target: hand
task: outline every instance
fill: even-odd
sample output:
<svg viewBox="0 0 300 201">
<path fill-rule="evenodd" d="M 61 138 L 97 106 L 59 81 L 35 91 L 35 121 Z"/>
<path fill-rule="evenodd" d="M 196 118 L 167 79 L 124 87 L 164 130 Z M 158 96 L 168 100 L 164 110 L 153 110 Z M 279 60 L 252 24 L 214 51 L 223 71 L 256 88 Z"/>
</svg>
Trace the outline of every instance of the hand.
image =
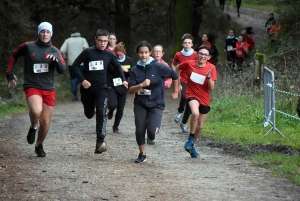
<svg viewBox="0 0 300 201">
<path fill-rule="evenodd" d="M 176 92 L 177 93 L 173 92 L 172 91 L 171 99 L 177 99 L 178 97 L 178 93 Z"/>
<path fill-rule="evenodd" d="M 244 44 L 242 42 L 241 44 L 242 48 Z"/>
<path fill-rule="evenodd" d="M 211 73 L 213 66 L 211 66 L 206 76 L 206 78 L 211 78 Z"/>
<path fill-rule="evenodd" d="M 46 58 L 52 59 L 54 61 L 58 62 L 58 60 L 54 55 L 50 54 L 46 56 L 48 57 Z"/>
<path fill-rule="evenodd" d="M 123 81 L 123 85 L 128 89 L 128 82 L 127 81 Z"/>
<path fill-rule="evenodd" d="M 170 88 L 170 87 L 172 84 L 172 79 L 171 78 L 167 78 L 164 83 L 165 88 Z"/>
<path fill-rule="evenodd" d="M 83 88 L 88 89 L 91 85 L 92 84 L 88 81 L 86 80 L 85 79 L 82 83 Z"/>
<path fill-rule="evenodd" d="M 17 78 L 14 74 L 14 79 L 9 81 L 7 79 L 6 82 L 7 85 L 9 89 L 11 85 L 13 87 L 15 87 L 17 85 L 16 81 L 17 83 Z"/>
<path fill-rule="evenodd" d="M 148 79 L 144 79 L 146 80 L 142 83 L 141 84 L 142 87 L 146 87 L 150 85 L 150 80 Z"/>
</svg>

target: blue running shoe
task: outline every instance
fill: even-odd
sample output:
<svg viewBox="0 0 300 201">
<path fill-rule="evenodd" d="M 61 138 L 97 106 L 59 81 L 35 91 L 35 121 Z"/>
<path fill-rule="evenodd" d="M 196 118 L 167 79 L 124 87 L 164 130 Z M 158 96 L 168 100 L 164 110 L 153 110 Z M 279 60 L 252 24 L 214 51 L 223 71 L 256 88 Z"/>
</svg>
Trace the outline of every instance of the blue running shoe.
<svg viewBox="0 0 300 201">
<path fill-rule="evenodd" d="M 188 133 L 188 129 L 186 124 L 180 123 L 180 127 L 181 127 L 183 133 Z"/>
<path fill-rule="evenodd" d="M 182 113 L 178 112 L 177 112 L 174 118 L 174 122 L 177 123 L 179 122 L 182 115 Z"/>
<path fill-rule="evenodd" d="M 139 153 L 138 157 L 135 161 L 135 163 L 142 163 L 146 161 L 146 155 L 144 155 L 141 153 Z"/>
<path fill-rule="evenodd" d="M 191 158 L 200 158 L 200 156 L 197 152 L 194 146 L 192 146 L 192 148 L 190 152 Z"/>
<path fill-rule="evenodd" d="M 192 148 L 194 140 L 194 137 L 190 136 L 189 136 L 187 141 L 184 146 L 185 150 L 190 153 L 191 153 Z"/>
</svg>

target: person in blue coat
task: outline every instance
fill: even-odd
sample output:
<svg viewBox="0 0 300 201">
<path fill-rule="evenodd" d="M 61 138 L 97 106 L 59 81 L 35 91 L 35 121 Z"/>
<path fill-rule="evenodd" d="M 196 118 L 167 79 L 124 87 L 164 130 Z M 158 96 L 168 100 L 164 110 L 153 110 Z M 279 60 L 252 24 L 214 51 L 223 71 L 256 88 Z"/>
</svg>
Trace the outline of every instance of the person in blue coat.
<svg viewBox="0 0 300 201">
<path fill-rule="evenodd" d="M 146 41 L 142 41 L 137 44 L 136 50 L 139 60 L 136 65 L 131 70 L 130 74 L 129 91 L 128 89 L 129 94 L 135 94 L 134 103 L 134 114 L 136 130 L 135 132 L 136 136 L 136 141 L 139 147 L 140 152 L 137 159 L 134 161 L 137 163 L 146 162 L 145 141 L 145 132 L 147 131 L 148 138 L 153 141 L 155 139 L 155 135 L 159 133 L 162 119 L 163 111 L 165 107 L 164 92 L 165 91 L 164 82 L 165 78 L 172 78 L 173 82 L 173 88 L 172 99 L 178 98 L 178 75 L 172 68 L 168 68 L 161 63 L 156 62 L 152 57 L 150 57 L 152 49 L 151 45 Z"/>
</svg>

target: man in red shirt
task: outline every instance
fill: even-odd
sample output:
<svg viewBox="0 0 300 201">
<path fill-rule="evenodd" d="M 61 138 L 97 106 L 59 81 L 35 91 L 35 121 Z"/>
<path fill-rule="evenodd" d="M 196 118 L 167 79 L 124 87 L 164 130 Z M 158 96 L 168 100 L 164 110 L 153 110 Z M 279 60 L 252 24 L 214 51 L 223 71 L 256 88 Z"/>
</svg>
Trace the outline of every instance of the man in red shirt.
<svg viewBox="0 0 300 201">
<path fill-rule="evenodd" d="M 196 150 L 194 145 L 198 137 L 200 136 L 207 114 L 210 110 L 210 91 L 214 89 L 214 83 L 217 79 L 216 67 L 212 64 L 207 61 L 211 58 L 210 52 L 211 50 L 205 46 L 199 46 L 197 53 L 197 60 L 192 60 L 181 63 L 176 68 L 177 74 L 179 71 L 184 72 L 187 76 L 187 81 L 186 98 L 191 111 L 192 115 L 190 122 L 190 134 L 187 141 L 184 146 L 185 150 L 190 153 L 192 158 L 196 158 L 200 157 Z"/>
</svg>

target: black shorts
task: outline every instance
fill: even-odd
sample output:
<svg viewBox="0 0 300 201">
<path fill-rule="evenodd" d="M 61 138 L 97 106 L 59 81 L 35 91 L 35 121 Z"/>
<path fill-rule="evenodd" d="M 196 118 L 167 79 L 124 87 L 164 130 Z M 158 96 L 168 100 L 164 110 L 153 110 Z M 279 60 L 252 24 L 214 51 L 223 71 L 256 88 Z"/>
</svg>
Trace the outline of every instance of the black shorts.
<svg viewBox="0 0 300 201">
<path fill-rule="evenodd" d="M 211 109 L 210 106 L 205 106 L 200 104 L 199 107 L 199 112 L 202 114 L 207 114 L 210 110 Z M 191 100 L 195 100 L 199 101 L 195 98 L 192 97 L 187 99 L 187 103 L 191 101 Z"/>
</svg>

